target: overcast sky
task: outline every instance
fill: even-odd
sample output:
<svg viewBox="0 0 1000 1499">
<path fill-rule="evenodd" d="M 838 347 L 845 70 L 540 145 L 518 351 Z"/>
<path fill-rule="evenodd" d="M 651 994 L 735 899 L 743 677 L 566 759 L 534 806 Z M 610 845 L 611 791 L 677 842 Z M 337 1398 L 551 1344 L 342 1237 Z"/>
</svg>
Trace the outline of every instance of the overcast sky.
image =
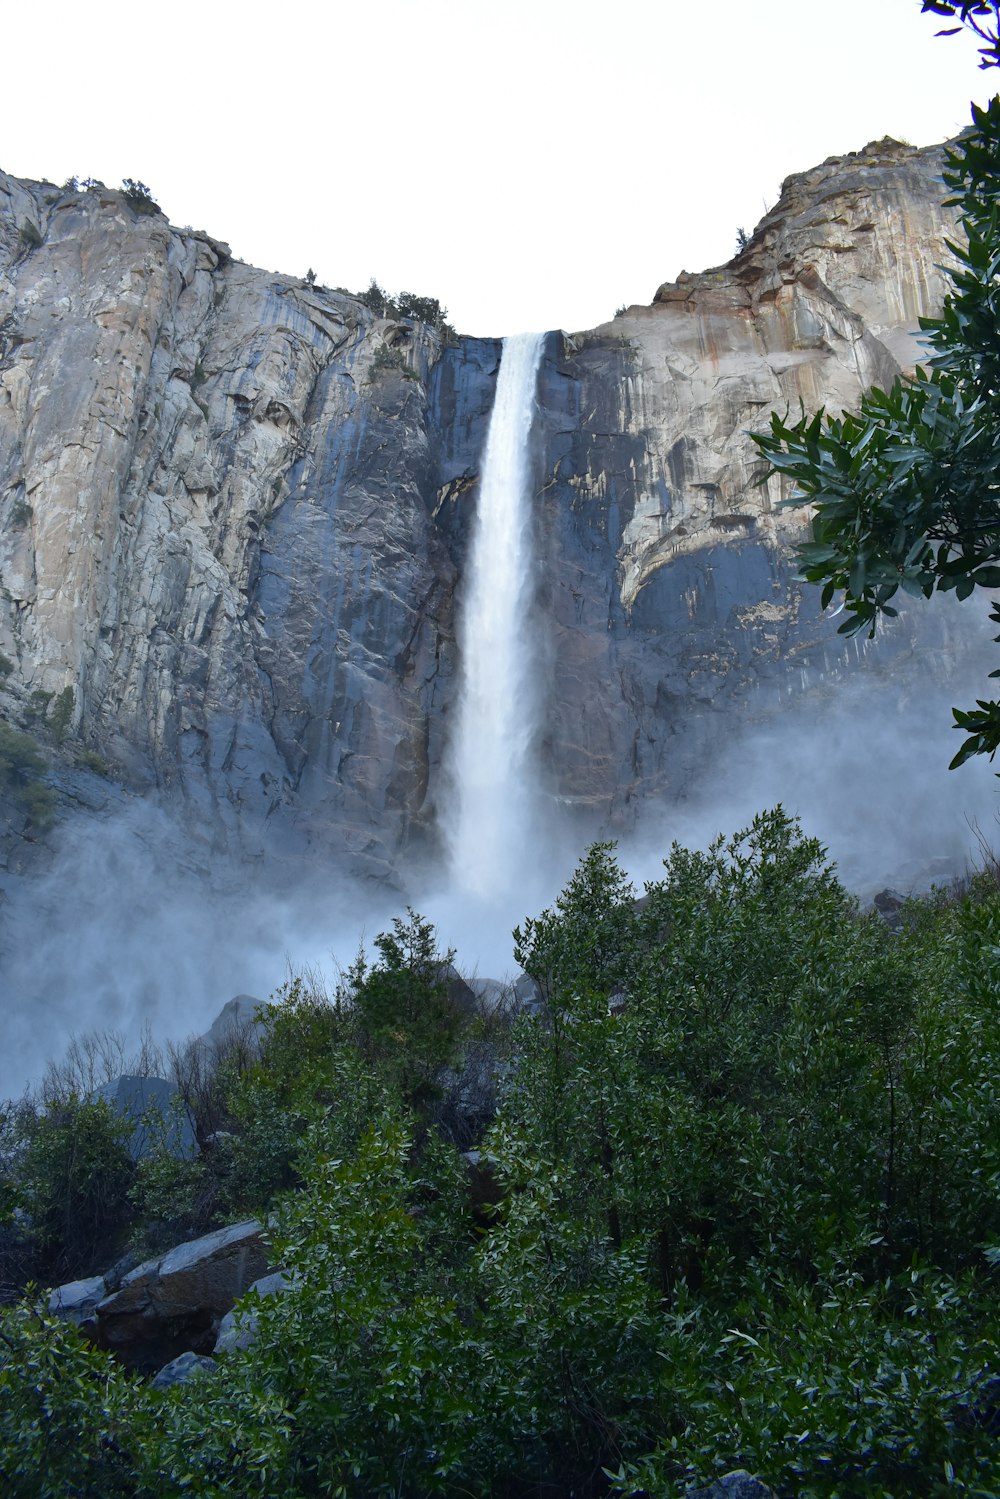
<svg viewBox="0 0 1000 1499">
<path fill-rule="evenodd" d="M 913 0 L 717 0 L 696 5 L 667 0 L 340 0 L 147 7 L 130 0 L 6 6 L 0 167 L 13 174 L 61 182 L 71 174 L 96 176 L 114 186 L 126 175 L 145 181 L 175 224 L 207 229 L 253 264 L 359 290 L 374 275 L 385 287 L 439 297 L 459 331 L 492 335 L 546 327 L 585 328 L 605 321 L 621 303 L 649 302 L 661 282 L 729 259 L 739 225 L 750 229 L 776 199 L 782 177 L 889 133 L 922 146 L 952 135 L 967 122 L 969 99 L 986 97 L 996 75 L 978 73 L 970 39 L 935 39 L 935 24 Z"/>
</svg>

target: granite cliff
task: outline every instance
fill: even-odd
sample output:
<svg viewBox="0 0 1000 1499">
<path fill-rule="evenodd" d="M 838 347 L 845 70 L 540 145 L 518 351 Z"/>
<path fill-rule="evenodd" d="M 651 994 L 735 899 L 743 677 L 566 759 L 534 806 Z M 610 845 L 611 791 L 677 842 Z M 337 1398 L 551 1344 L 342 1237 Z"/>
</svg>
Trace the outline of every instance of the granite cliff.
<svg viewBox="0 0 1000 1499">
<path fill-rule="evenodd" d="M 69 752 L 86 748 L 108 764 L 114 785 L 171 799 L 208 845 L 243 854 L 314 855 L 379 878 L 432 846 L 446 795 L 440 774 L 456 680 L 455 613 L 501 343 L 448 336 L 416 320 L 378 317 L 353 297 L 238 263 L 220 241 L 141 211 L 115 190 L 70 191 L 0 176 L 0 649 L 11 669 L 0 675 L 0 715 L 13 725 L 43 724 L 59 704 L 64 787 L 99 803 L 120 794 L 82 785 Z M 628 827 L 646 801 L 683 793 L 717 748 L 722 715 L 760 715 L 844 671 L 844 647 L 790 577 L 787 516 L 776 480 L 757 488 L 758 460 L 747 434 L 777 406 L 849 406 L 867 384 L 888 382 L 918 358 L 917 318 L 938 308 L 947 285 L 939 266 L 953 221 L 941 204 L 939 152 L 885 140 L 786 180 L 779 201 L 730 265 L 663 285 L 649 307 L 632 307 L 595 331 L 549 334 L 539 385 L 536 522 L 540 577 L 536 624 L 547 643 L 543 764 L 548 790 L 593 830 Z M 944 671 L 963 644 L 946 621 L 938 640 Z M 888 646 L 902 662 L 916 638 L 905 621 Z"/>
</svg>

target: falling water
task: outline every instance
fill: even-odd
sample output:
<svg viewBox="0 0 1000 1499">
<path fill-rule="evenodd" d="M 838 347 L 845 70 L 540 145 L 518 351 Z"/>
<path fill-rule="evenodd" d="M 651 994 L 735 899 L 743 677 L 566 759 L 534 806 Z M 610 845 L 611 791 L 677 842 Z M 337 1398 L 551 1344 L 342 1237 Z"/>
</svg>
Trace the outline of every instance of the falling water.
<svg viewBox="0 0 1000 1499">
<path fill-rule="evenodd" d="M 446 832 L 454 881 L 481 901 L 511 893 L 532 853 L 532 821 L 537 802 L 531 757 L 536 718 L 536 669 L 530 625 L 536 548 L 532 545 L 529 442 L 535 405 L 535 392 L 544 334 L 523 334 L 505 339 L 485 452 L 464 604 L 459 623 L 462 671 L 452 755 L 453 803 L 448 812 Z"/>
</svg>

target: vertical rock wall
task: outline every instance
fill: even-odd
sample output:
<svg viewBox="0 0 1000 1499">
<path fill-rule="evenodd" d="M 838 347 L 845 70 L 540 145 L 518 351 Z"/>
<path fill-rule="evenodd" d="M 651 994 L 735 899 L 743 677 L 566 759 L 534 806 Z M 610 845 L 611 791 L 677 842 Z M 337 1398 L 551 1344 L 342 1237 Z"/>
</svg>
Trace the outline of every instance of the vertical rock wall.
<svg viewBox="0 0 1000 1499">
<path fill-rule="evenodd" d="M 0 650 L 14 666 L 0 681 L 0 714 L 45 736 L 52 703 L 72 690 L 66 752 L 89 746 L 125 785 L 175 798 L 211 845 L 314 856 L 381 877 L 433 838 L 456 671 L 455 610 L 500 350 L 497 340 L 451 341 L 413 320 L 377 318 L 355 299 L 237 263 L 219 241 L 139 212 L 115 191 L 70 192 L 0 176 Z M 719 714 L 765 712 L 769 703 L 843 668 L 829 628 L 791 584 L 778 486 L 754 487 L 758 462 L 747 434 L 776 406 L 852 405 L 862 389 L 913 365 L 916 319 L 940 305 L 942 242 L 952 223 L 940 205 L 939 154 L 883 142 L 788 180 L 779 203 L 731 265 L 661 287 L 655 300 L 588 334 L 551 334 L 539 388 L 538 473 L 539 618 L 549 661 L 544 763 L 550 790 L 597 826 L 626 824 L 644 800 L 682 790 L 718 736 Z"/>
</svg>

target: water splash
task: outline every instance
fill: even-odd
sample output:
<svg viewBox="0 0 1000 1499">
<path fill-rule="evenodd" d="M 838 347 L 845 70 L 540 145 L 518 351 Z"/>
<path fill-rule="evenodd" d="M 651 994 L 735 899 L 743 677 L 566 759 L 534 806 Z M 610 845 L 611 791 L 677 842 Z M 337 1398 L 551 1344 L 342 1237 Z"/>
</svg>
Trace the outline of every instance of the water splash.
<svg viewBox="0 0 1000 1499">
<path fill-rule="evenodd" d="M 535 408 L 535 392 L 544 334 L 524 334 L 505 338 L 494 406 L 487 438 L 465 596 L 458 629 L 462 665 L 456 729 L 452 743 L 451 768 L 454 795 L 444 826 L 453 881 L 480 901 L 511 894 L 532 854 L 532 825 L 538 808 L 537 775 L 532 759 L 537 717 L 537 663 L 530 620 L 535 588 L 535 548 L 532 537 L 530 437 Z"/>
</svg>

